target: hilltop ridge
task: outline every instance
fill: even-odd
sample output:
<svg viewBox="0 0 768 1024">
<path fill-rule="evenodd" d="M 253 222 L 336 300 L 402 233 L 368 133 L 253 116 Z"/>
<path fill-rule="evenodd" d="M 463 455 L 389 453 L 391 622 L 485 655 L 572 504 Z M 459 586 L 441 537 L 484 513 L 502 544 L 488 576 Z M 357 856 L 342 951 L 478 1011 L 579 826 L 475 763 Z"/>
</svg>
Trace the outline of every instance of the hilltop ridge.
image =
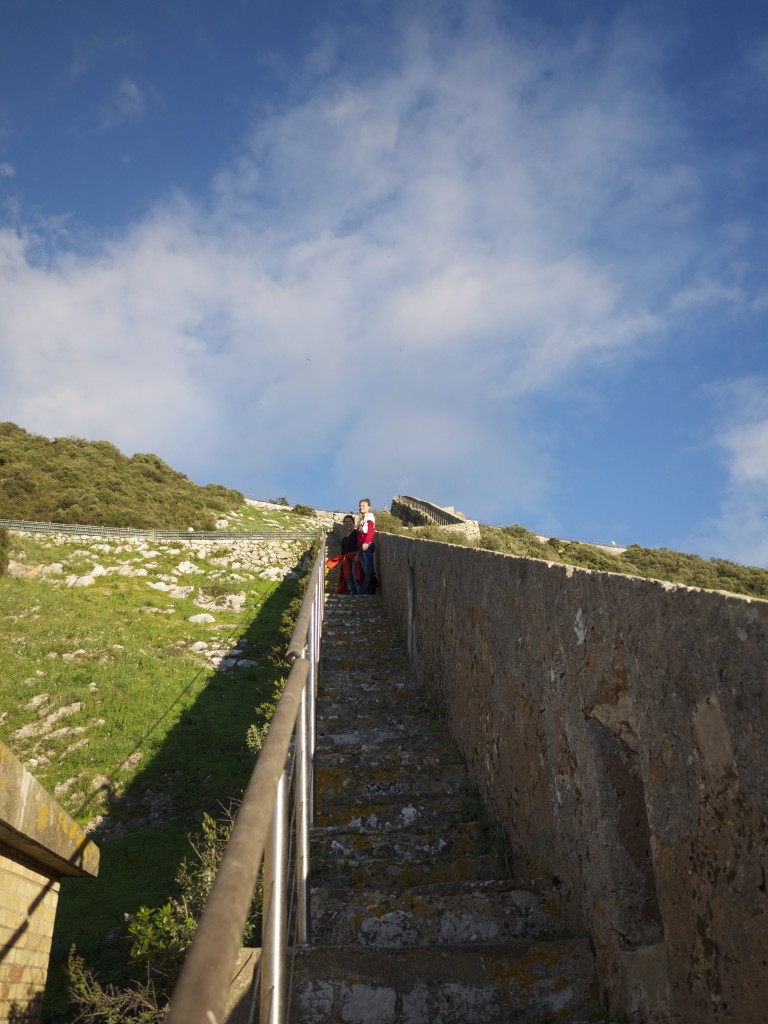
<svg viewBox="0 0 768 1024">
<path fill-rule="evenodd" d="M 144 528 L 213 529 L 218 516 L 241 506 L 245 499 L 241 492 L 216 484 L 198 485 L 151 453 L 137 453 L 128 458 L 107 440 L 88 441 L 75 437 L 49 438 L 31 433 L 11 422 L 2 422 L 0 426 L 0 518 L 74 524 Z"/>
</svg>

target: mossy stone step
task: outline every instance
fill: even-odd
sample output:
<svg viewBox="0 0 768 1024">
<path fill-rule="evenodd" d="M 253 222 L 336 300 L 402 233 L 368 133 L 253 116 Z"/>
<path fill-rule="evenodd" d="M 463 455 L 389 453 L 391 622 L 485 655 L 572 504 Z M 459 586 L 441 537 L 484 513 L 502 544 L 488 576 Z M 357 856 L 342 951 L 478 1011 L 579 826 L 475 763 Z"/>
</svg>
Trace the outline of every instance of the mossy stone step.
<svg viewBox="0 0 768 1024">
<path fill-rule="evenodd" d="M 363 803 L 340 803 L 325 799 L 321 789 L 317 790 L 315 825 L 319 827 L 343 825 L 347 828 L 387 831 L 408 828 L 428 829 L 437 826 L 450 829 L 452 823 L 462 820 L 463 802 L 461 797 L 442 796 L 429 798 L 401 799 L 396 801 Z"/>
<path fill-rule="evenodd" d="M 317 766 L 325 768 L 357 768 L 364 766 L 375 768 L 391 765 L 407 766 L 412 765 L 432 766 L 441 765 L 453 765 L 461 763 L 459 754 L 453 741 L 430 733 L 422 737 L 416 749 L 411 739 L 406 743 L 402 737 L 384 736 L 367 736 L 363 740 L 360 733 L 343 733 L 318 737 L 316 755 Z"/>
<path fill-rule="evenodd" d="M 322 794 L 323 806 L 327 807 L 328 802 L 368 804 L 378 802 L 434 796 L 441 797 L 466 794 L 467 776 L 465 765 L 450 764 L 446 765 L 425 765 L 365 767 L 358 769 L 327 767 L 321 764 L 315 769 L 316 791 Z"/>
<path fill-rule="evenodd" d="M 426 884 L 474 880 L 494 880 L 499 878 L 500 865 L 498 857 L 493 854 L 469 854 L 461 860 L 444 859 L 435 862 L 378 860 L 369 857 L 357 858 L 351 857 L 341 861 L 327 862 L 322 859 L 322 853 L 318 851 L 314 856 L 313 883 L 317 885 L 353 890 L 372 889 L 385 885 L 402 890 Z"/>
<path fill-rule="evenodd" d="M 383 832 L 379 830 L 366 830 L 359 827 L 349 828 L 340 826 L 311 829 L 311 839 L 313 847 L 337 858 L 343 859 L 349 857 L 369 857 L 379 860 L 390 858 L 397 863 L 427 861 L 433 863 L 441 859 L 453 861 L 477 853 L 488 853 L 494 838 L 486 822 L 468 821 L 452 822 L 449 830 L 438 829 L 434 830 L 413 828 Z M 504 871 L 502 876 L 507 877 L 508 872 Z"/>
<path fill-rule="evenodd" d="M 291 1006 L 292 1018 L 307 1024 L 347 1024 L 354 1021 L 381 1024 L 485 1024 L 515 1022 L 522 1024 L 573 1024 L 588 1018 L 589 1007 L 596 1001 L 592 949 L 587 939 L 513 943 L 479 949 L 440 947 L 420 947 L 394 950 L 370 949 L 342 946 L 299 951 L 295 959 Z"/>
<path fill-rule="evenodd" d="M 328 888 L 374 888 L 382 886 L 406 888 L 425 884 L 505 879 L 510 875 L 509 867 L 494 849 L 487 828 L 475 822 L 457 822 L 447 834 L 407 829 L 397 831 L 365 830 L 334 827 L 313 830 L 311 838 L 313 883 Z"/>
<path fill-rule="evenodd" d="M 556 892 L 537 892 L 494 880 L 490 882 L 472 882 L 413 886 L 407 891 L 368 890 L 356 892 L 318 888 L 313 891 L 311 917 L 314 942 L 324 945 L 354 944 L 382 948 L 395 948 L 432 945 L 456 945 L 477 946 L 561 936 L 564 928 L 564 912 Z"/>
<path fill-rule="evenodd" d="M 375 708 L 384 712 L 387 706 L 417 708 L 429 714 L 431 707 L 429 698 L 422 687 L 403 681 L 400 675 L 385 677 L 355 679 L 343 678 L 348 674 L 335 672 L 325 674 L 316 689 L 324 704 L 337 705 L 351 701 L 367 708 Z"/>
<path fill-rule="evenodd" d="M 356 718 L 379 720 L 382 724 L 407 720 L 420 722 L 420 732 L 430 727 L 434 719 L 434 728 L 438 729 L 439 723 L 433 717 L 433 708 L 423 697 L 418 702 L 412 695 L 402 695 L 396 691 L 386 694 L 379 692 L 369 694 L 363 694 L 356 692 L 331 698 L 324 694 L 319 694 L 317 717 L 318 722 L 327 721 L 350 720 Z"/>
<path fill-rule="evenodd" d="M 408 737 L 417 750 L 422 738 L 427 739 L 430 734 L 440 737 L 442 734 L 434 727 L 430 718 L 409 709 L 402 709 L 397 713 L 384 711 L 373 708 L 367 713 L 361 714 L 353 704 L 349 707 L 339 706 L 334 714 L 330 714 L 326 708 L 318 711 L 316 722 L 317 734 L 321 736 L 343 733 L 348 734 L 357 733 L 361 738 L 371 736 L 376 738 L 380 742 L 389 737 L 396 740 Z"/>
</svg>

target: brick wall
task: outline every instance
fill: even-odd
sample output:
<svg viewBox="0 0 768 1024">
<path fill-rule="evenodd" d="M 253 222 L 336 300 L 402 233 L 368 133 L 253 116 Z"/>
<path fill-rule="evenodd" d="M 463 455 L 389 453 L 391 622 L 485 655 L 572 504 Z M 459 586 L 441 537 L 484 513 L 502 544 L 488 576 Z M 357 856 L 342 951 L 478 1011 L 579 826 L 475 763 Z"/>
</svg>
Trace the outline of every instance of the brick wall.
<svg viewBox="0 0 768 1024">
<path fill-rule="evenodd" d="M 95 876 L 98 871 L 100 850 L 32 776 L 5 745 L 0 742 L 0 1023 L 35 1024 L 40 1018 L 61 878 Z"/>
<path fill-rule="evenodd" d="M 45 985 L 60 883 L 30 863 L 20 862 L 17 852 L 0 847 L 0 1022 L 23 1021 L 32 1024 L 40 1020 L 42 998 Z"/>
</svg>

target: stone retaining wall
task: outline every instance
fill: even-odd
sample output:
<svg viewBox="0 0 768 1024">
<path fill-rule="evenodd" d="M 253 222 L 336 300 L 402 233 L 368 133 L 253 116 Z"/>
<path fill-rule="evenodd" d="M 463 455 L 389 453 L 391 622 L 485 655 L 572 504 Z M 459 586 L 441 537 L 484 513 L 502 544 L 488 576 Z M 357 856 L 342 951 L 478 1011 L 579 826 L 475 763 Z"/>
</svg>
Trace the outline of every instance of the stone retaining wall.
<svg viewBox="0 0 768 1024">
<path fill-rule="evenodd" d="M 416 670 L 433 692 L 490 812 L 506 825 L 520 872 L 556 876 L 570 894 L 571 928 L 587 927 L 594 938 L 604 1002 L 613 1010 L 625 1009 L 633 1020 L 705 1024 L 763 1024 L 768 995 L 768 602 L 378 533 L 377 557 L 384 604 L 406 639 Z"/>
</svg>

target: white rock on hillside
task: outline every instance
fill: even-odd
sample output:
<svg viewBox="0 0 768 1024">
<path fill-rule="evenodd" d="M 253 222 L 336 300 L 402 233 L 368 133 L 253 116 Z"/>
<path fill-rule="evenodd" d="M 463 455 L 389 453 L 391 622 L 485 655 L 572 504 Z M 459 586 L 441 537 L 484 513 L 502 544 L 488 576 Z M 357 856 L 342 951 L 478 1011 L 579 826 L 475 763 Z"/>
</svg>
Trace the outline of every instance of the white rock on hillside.
<svg viewBox="0 0 768 1024">
<path fill-rule="evenodd" d="M 96 581 L 92 575 L 88 575 L 79 577 L 75 575 L 72 575 L 67 577 L 65 582 L 68 587 L 86 587 L 94 585 Z"/>
<path fill-rule="evenodd" d="M 205 571 L 190 561 L 183 561 L 176 566 L 176 572 L 182 574 L 195 574 Z"/>
</svg>

